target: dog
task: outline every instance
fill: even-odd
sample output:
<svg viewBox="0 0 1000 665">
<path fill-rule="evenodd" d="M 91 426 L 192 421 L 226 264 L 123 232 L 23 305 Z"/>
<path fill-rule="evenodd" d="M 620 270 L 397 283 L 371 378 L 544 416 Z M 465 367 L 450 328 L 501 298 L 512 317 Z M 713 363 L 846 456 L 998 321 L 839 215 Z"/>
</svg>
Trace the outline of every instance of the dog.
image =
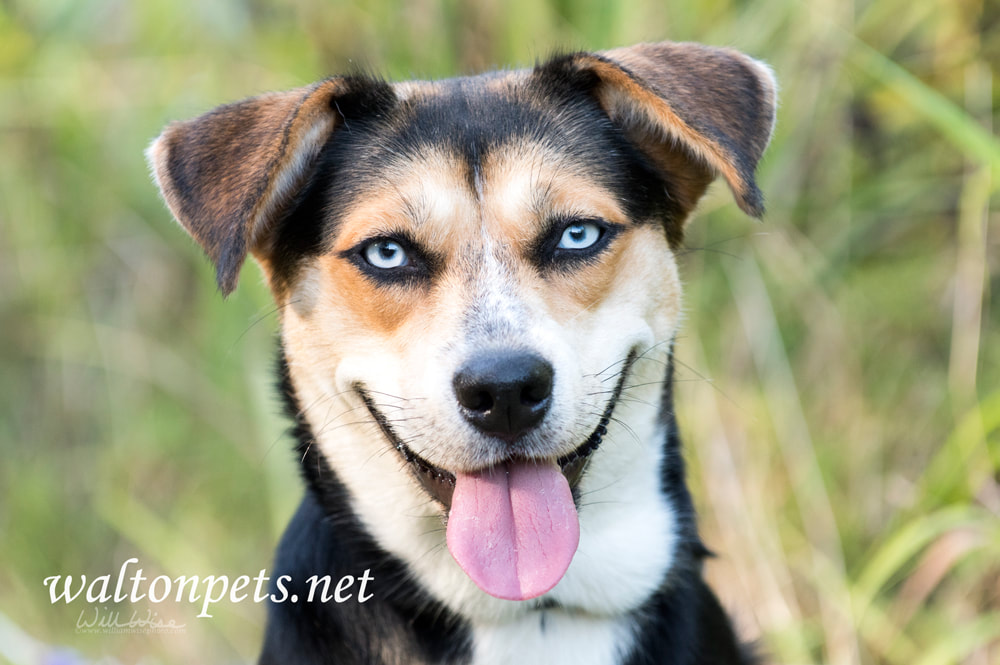
<svg viewBox="0 0 1000 665">
<path fill-rule="evenodd" d="M 558 55 L 528 68 L 446 80 L 390 83 L 365 73 L 334 77 L 305 88 L 253 97 L 168 126 L 147 151 L 156 182 L 171 212 L 212 260 L 222 295 L 231 293 L 248 254 L 260 265 L 281 317 L 279 375 L 307 491 L 278 548 L 260 664 L 636 664 L 751 663 L 753 659 L 701 575 L 707 551 L 699 538 L 672 403 L 672 346 L 683 313 L 677 259 L 687 219 L 710 183 L 721 175 L 742 211 L 759 219 L 765 208 L 754 175 L 775 123 L 776 83 L 768 66 L 732 50 L 668 42 Z M 355 581 L 354 589 L 324 603 L 311 596 L 317 575 Z"/>
</svg>

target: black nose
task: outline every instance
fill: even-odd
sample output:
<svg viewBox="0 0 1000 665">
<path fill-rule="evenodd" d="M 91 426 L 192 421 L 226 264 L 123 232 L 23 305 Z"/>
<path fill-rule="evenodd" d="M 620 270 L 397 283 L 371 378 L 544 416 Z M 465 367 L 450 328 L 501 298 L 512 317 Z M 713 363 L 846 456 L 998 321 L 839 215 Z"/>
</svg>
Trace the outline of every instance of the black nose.
<svg viewBox="0 0 1000 665">
<path fill-rule="evenodd" d="M 482 353 L 466 361 L 454 376 L 453 387 L 464 416 L 469 422 L 484 433 L 513 441 L 541 422 L 548 410 L 551 399 L 554 372 L 551 364 L 537 354 L 521 351 Z"/>
</svg>

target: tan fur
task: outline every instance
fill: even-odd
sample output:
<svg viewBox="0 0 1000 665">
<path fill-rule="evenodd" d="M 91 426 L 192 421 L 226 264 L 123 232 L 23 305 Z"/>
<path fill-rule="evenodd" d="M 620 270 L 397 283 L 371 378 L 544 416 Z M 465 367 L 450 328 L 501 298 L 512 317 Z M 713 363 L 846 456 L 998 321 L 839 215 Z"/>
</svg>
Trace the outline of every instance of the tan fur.
<svg viewBox="0 0 1000 665">
<path fill-rule="evenodd" d="M 397 165 L 384 191 L 374 191 L 345 217 L 332 252 L 316 261 L 323 305 L 344 313 L 344 318 L 371 334 L 386 336 L 400 333 L 407 318 L 432 316 L 436 310 L 428 302 L 451 299 L 444 289 L 462 289 L 483 250 L 483 240 L 488 236 L 503 253 L 523 292 L 536 292 L 551 314 L 562 320 L 571 319 L 600 302 L 623 276 L 635 274 L 625 262 L 631 238 L 644 243 L 659 235 L 652 226 L 649 234 L 627 229 L 613 248 L 590 266 L 542 277 L 531 264 L 531 249 L 546 220 L 555 217 L 601 218 L 625 226 L 632 226 L 610 193 L 579 174 L 557 154 L 539 150 L 537 146 L 513 146 L 493 154 L 483 167 L 481 200 L 469 187 L 462 169 L 445 155 L 432 153 L 415 162 Z M 421 245 L 434 248 L 444 259 L 445 270 L 453 275 L 432 293 L 423 288 L 402 286 L 378 287 L 339 255 L 364 240 L 401 231 L 408 231 Z M 279 300 L 305 300 L 300 293 L 275 293 Z M 422 328 L 443 332 L 430 321 L 423 321 Z M 313 290 L 317 286 L 310 280 L 306 287 Z"/>
<path fill-rule="evenodd" d="M 528 242 L 536 236 L 545 220 L 555 217 L 587 217 L 602 218 L 616 224 L 624 224 L 634 220 L 629 221 L 612 193 L 601 189 L 585 175 L 587 165 L 572 162 L 558 150 L 526 142 L 522 144 L 514 144 L 490 154 L 483 166 L 483 207 L 491 222 L 500 227 L 498 233 L 508 242 Z"/>
</svg>

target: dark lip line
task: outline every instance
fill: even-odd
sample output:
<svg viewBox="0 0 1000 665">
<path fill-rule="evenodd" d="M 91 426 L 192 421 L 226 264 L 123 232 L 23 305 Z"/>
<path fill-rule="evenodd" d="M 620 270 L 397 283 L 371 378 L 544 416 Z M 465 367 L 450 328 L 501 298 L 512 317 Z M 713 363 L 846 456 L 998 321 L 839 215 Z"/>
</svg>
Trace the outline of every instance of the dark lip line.
<svg viewBox="0 0 1000 665">
<path fill-rule="evenodd" d="M 437 481 L 455 487 L 455 474 L 430 463 L 411 450 L 397 435 L 386 417 L 378 408 L 363 384 L 359 382 L 352 386 L 386 438 L 408 464 L 416 467 L 418 471 L 432 477 Z M 597 426 L 584 443 L 566 455 L 558 458 L 557 463 L 565 474 L 568 467 L 580 462 L 585 462 L 601 445 L 613 412 L 619 400 L 631 368 L 638 356 L 637 350 L 633 349 L 626 358 L 617 383 L 608 402 Z M 582 475 L 585 465 L 581 465 L 578 469 L 574 469 L 570 482 L 572 487 Z"/>
<path fill-rule="evenodd" d="M 633 364 L 638 356 L 637 352 L 633 349 L 626 358 L 618 380 L 602 415 L 598 425 L 585 442 L 565 456 L 558 458 L 557 462 L 562 468 L 580 459 L 586 458 L 599 447 L 605 434 L 613 412 L 624 389 L 625 383 Z"/>
<path fill-rule="evenodd" d="M 455 478 L 453 474 L 426 461 L 405 445 L 392 428 L 384 414 L 378 409 L 370 395 L 361 383 L 356 383 L 353 387 L 365 405 L 367 409 L 386 438 L 400 454 L 406 462 L 415 466 L 422 472 L 435 476 L 439 480 L 448 482 L 454 486 Z"/>
</svg>

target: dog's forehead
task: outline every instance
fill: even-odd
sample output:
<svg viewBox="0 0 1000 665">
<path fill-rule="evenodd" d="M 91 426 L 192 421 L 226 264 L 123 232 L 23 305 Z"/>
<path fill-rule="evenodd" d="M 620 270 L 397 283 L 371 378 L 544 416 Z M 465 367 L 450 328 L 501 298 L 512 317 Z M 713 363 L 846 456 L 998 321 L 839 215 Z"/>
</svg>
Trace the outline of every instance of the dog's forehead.
<svg viewBox="0 0 1000 665">
<path fill-rule="evenodd" d="M 322 150 L 304 193 L 278 227 L 271 262 L 274 286 L 280 290 L 293 279 L 299 265 L 310 257 L 347 251 L 369 238 L 402 234 L 441 255 L 458 256 L 461 248 L 485 233 L 505 245 L 526 250 L 541 241 L 548 225 L 567 218 L 601 218 L 616 223 L 662 221 L 670 204 L 663 180 L 587 92 L 540 81 L 531 73 L 513 72 L 468 78 L 396 84 L 397 94 L 371 103 L 337 105 L 343 119 Z"/>
<path fill-rule="evenodd" d="M 632 221 L 622 200 L 614 190 L 600 184 L 589 173 L 585 162 L 566 158 L 557 149 L 527 140 L 514 140 L 495 147 L 479 158 L 475 167 L 448 148 L 429 146 L 422 152 L 405 157 L 397 156 L 394 166 L 386 169 L 384 180 L 355 195 L 336 222 L 335 250 L 347 250 L 361 240 L 378 235 L 402 232 L 435 248 L 454 247 L 476 237 L 482 241 L 484 234 L 503 240 L 504 245 L 526 248 L 536 242 L 550 220 L 581 218 L 599 218 L 622 226 Z"/>
<path fill-rule="evenodd" d="M 523 70 L 430 82 L 415 81 L 392 84 L 397 98 L 388 107 L 362 110 L 356 117 L 349 116 L 328 143 L 326 188 L 329 216 L 335 226 L 360 206 L 371 204 L 373 199 L 400 199 L 416 214 L 428 200 L 427 194 L 445 191 L 480 198 L 486 189 L 504 188 L 526 206 L 552 192 L 584 189 L 620 199 L 621 208 L 634 208 L 639 201 L 646 207 L 658 197 L 649 190 L 663 190 L 652 171 L 587 92 L 547 84 Z M 645 218 L 649 210 L 627 209 L 629 218 Z M 414 214 L 417 222 L 426 215 Z"/>
<path fill-rule="evenodd" d="M 593 155 L 609 147 L 608 135 L 613 129 L 607 117 L 587 95 L 545 84 L 527 73 L 518 71 L 426 82 L 407 82 L 394 85 L 399 97 L 398 103 L 387 115 L 384 139 L 397 156 L 409 157 L 431 149 L 450 154 L 455 159 L 460 160 L 473 172 L 498 151 L 517 146 L 520 154 L 531 145 L 540 150 L 558 151 L 565 159 L 577 158 L 590 163 L 591 177 L 599 177 L 607 170 L 601 162 L 593 160 Z"/>
<path fill-rule="evenodd" d="M 615 151 L 607 118 L 585 99 L 546 97 L 546 91 L 536 89 L 518 75 L 456 79 L 404 86 L 405 97 L 381 119 L 373 122 L 365 145 L 355 146 L 378 171 L 353 172 L 332 187 L 348 200 L 338 221 L 344 233 L 338 233 L 340 249 L 371 233 L 373 226 L 389 232 L 400 226 L 417 229 L 437 242 L 484 227 L 492 235 L 526 243 L 539 231 L 539 224 L 554 217 L 602 217 L 621 224 L 627 220 L 616 194 L 622 169 L 609 168 L 608 153 Z"/>
</svg>

